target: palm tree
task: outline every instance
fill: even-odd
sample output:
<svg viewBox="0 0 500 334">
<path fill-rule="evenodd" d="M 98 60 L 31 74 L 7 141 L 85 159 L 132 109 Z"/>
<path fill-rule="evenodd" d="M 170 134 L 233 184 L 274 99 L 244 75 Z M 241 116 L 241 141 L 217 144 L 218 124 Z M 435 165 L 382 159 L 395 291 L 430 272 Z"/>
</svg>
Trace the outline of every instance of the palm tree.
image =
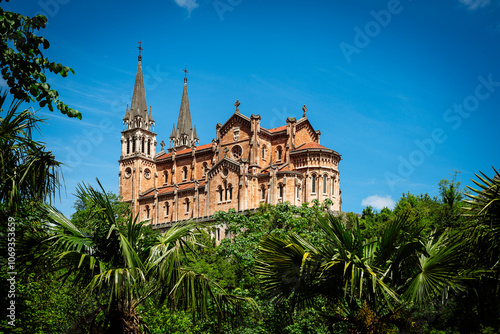
<svg viewBox="0 0 500 334">
<path fill-rule="evenodd" d="M 478 188 L 466 187 L 473 193 L 464 195 L 469 198 L 465 200 L 464 215 L 471 218 L 472 223 L 469 230 L 472 232 L 473 239 L 485 245 L 485 254 L 491 254 L 487 257 L 492 261 L 491 264 L 495 266 L 499 265 L 498 257 L 500 249 L 500 172 L 493 168 L 495 175 L 492 179 L 480 171 L 481 175 L 475 174 L 480 181 L 472 180 Z"/>
<path fill-rule="evenodd" d="M 47 206 L 46 211 L 50 224 L 46 226 L 49 236 L 43 240 L 38 256 L 30 261 L 30 266 L 39 261 L 50 261 L 56 270 L 61 269 L 65 271 L 64 278 L 73 277 L 76 284 L 81 284 L 87 288 L 90 295 L 97 299 L 105 297 L 105 302 L 97 308 L 105 313 L 104 329 L 110 333 L 139 333 L 142 327 L 147 331 L 147 327 L 137 313 L 137 306 L 149 297 L 157 297 L 174 309 L 182 309 L 191 310 L 195 318 L 207 316 L 208 305 L 213 305 L 221 319 L 230 313 L 231 307 L 241 302 L 250 300 L 227 295 L 218 286 L 203 275 L 198 274 L 187 268 L 184 253 L 193 250 L 196 246 L 196 231 L 201 227 L 190 223 L 176 225 L 154 240 L 148 240 L 144 235 L 144 225 L 131 215 L 125 225 L 118 224 L 117 219 L 106 193 L 99 182 L 100 190 L 82 184 L 78 189 L 78 196 L 91 210 L 93 216 L 88 219 L 96 222 L 91 228 L 91 234 L 86 234 L 72 224 L 70 220 L 53 208 Z M 94 321 L 99 311 L 95 311 L 93 317 Z"/>
<path fill-rule="evenodd" d="M 446 232 L 439 236 L 435 235 L 424 242 L 421 238 L 420 230 L 413 228 L 408 214 L 402 213 L 396 217 L 380 235 L 367 239 L 363 238 L 358 225 L 358 218 L 352 217 L 344 218 L 330 214 L 318 214 L 318 227 L 323 233 L 323 242 L 317 246 L 311 244 L 296 234 L 289 234 L 284 237 L 268 235 L 261 240 L 256 269 L 266 290 L 270 292 L 276 302 L 280 304 L 288 303 L 292 310 L 314 306 L 315 301 L 321 301 L 328 312 L 325 316 L 332 331 L 335 323 L 343 321 L 351 324 L 353 332 L 362 331 L 385 332 L 393 323 L 411 330 L 412 326 L 403 316 L 405 306 L 410 302 L 423 303 L 442 295 L 449 289 L 462 289 L 461 281 L 468 276 L 460 265 L 460 242 Z M 368 313 L 370 320 L 365 321 Z"/>
<path fill-rule="evenodd" d="M 472 180 L 477 187 L 467 187 L 470 192 L 466 196 L 463 215 L 469 218 L 464 233 L 469 238 L 468 249 L 470 255 L 467 259 L 467 264 L 474 268 L 483 268 L 487 270 L 484 276 L 473 287 L 474 293 L 471 298 L 482 301 L 476 304 L 477 317 L 482 324 L 499 329 L 500 325 L 500 231 L 500 172 L 493 167 L 494 177 L 489 177 L 483 172 L 476 173 L 477 180 Z"/>
<path fill-rule="evenodd" d="M 5 112 L 3 108 L 7 98 L 7 92 L 0 92 L 0 110 L 2 114 L 0 118 L 0 200 L 10 213 L 17 211 L 23 202 L 35 200 L 43 202 L 52 199 L 60 187 L 60 164 L 51 152 L 45 150 L 44 144 L 33 140 L 32 133 L 39 130 L 38 124 L 44 121 L 28 110 L 19 111 L 21 101 L 15 99 Z"/>
</svg>

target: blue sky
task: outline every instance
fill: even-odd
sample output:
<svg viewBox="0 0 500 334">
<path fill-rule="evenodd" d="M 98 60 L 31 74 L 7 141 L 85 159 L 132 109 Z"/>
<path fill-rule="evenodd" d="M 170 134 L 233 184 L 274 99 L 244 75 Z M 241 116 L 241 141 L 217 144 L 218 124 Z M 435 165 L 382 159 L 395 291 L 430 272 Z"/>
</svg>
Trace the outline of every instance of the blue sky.
<svg viewBox="0 0 500 334">
<path fill-rule="evenodd" d="M 234 101 L 239 98 L 242 114 L 261 114 L 263 126 L 269 128 L 285 125 L 286 117 L 301 117 L 303 104 L 307 104 L 309 121 L 321 132 L 321 144 L 341 153 L 340 177 L 344 211 L 360 212 L 365 205 L 390 206 L 405 192 L 438 194 L 437 183 L 455 170 L 461 170 L 459 180 L 466 186 L 479 170 L 492 175 L 491 166 L 500 167 L 500 62 L 500 4 L 499 0 L 303 1 L 216 0 L 146 0 L 140 1 L 12 0 L 2 8 L 30 15 L 43 12 L 50 22 L 41 34 L 52 43 L 44 56 L 74 69 L 76 74 L 67 78 L 50 77 L 51 86 L 58 90 L 62 100 L 83 113 L 83 120 L 70 119 L 59 113 L 41 109 L 38 114 L 49 119 L 42 129 L 43 139 L 59 160 L 66 164 L 63 170 L 66 188 L 56 206 L 68 215 L 73 212 L 74 194 L 77 182 L 95 182 L 98 177 L 107 190 L 118 193 L 118 164 L 123 115 L 131 99 L 137 65 L 138 41 L 142 42 L 147 103 L 152 106 L 159 142 L 168 140 L 172 126 L 177 119 L 181 98 L 185 64 L 188 70 L 188 86 L 192 119 L 202 144 L 209 143 L 215 135 L 215 125 L 228 119 L 234 111 Z"/>
</svg>

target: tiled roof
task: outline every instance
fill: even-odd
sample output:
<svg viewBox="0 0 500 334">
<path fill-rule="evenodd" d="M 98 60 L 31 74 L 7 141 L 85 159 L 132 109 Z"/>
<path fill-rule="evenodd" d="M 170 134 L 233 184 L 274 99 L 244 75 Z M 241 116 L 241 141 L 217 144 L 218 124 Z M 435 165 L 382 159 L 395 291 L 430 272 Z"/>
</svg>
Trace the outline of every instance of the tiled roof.
<svg viewBox="0 0 500 334">
<path fill-rule="evenodd" d="M 162 155 L 157 158 L 158 159 L 164 159 L 169 157 L 172 156 L 172 153 L 166 153 Z"/>
<path fill-rule="evenodd" d="M 195 188 L 195 181 L 179 185 L 178 190 L 183 190 L 188 189 Z M 201 186 L 205 185 L 205 180 L 199 182 L 199 186 Z"/>
<path fill-rule="evenodd" d="M 175 187 L 173 185 L 169 185 L 164 187 L 158 188 L 158 195 L 174 191 Z M 190 182 L 183 184 L 179 185 L 178 190 L 183 190 L 188 189 L 195 188 L 195 182 L 193 181 L 194 182 Z M 141 197 L 145 197 L 153 195 L 155 190 L 153 189 L 146 193 L 141 196 Z M 206 182 L 205 180 L 201 180 L 200 182 L 199 180 L 199 187 L 203 186 L 207 183 Z"/>
<path fill-rule="evenodd" d="M 141 196 L 142 197 L 148 196 L 154 194 L 154 189 Z"/>
<path fill-rule="evenodd" d="M 196 151 L 208 148 L 212 146 L 211 142 L 210 144 L 206 144 L 199 146 L 196 147 Z M 178 155 L 190 152 L 192 151 L 192 148 L 187 148 L 189 149 L 186 149 L 176 152 L 176 155 Z M 172 153 L 166 153 L 156 158 L 159 159 L 163 159 L 172 156 Z"/>
<path fill-rule="evenodd" d="M 282 126 L 276 128 L 270 129 L 267 131 L 274 132 L 278 132 L 286 129 L 286 125 Z"/>
<path fill-rule="evenodd" d="M 187 148 L 189 149 L 186 149 L 176 152 L 176 155 L 178 155 L 190 152 L 192 151 L 192 148 Z"/>
<path fill-rule="evenodd" d="M 315 142 L 309 142 L 311 143 L 307 143 L 296 148 L 296 150 L 301 149 L 299 150 L 305 149 L 318 148 L 327 149 L 329 149 Z"/>
<path fill-rule="evenodd" d="M 158 190 L 158 194 L 162 194 L 174 191 L 174 186 L 168 186 L 166 187 L 161 188 Z"/>
</svg>

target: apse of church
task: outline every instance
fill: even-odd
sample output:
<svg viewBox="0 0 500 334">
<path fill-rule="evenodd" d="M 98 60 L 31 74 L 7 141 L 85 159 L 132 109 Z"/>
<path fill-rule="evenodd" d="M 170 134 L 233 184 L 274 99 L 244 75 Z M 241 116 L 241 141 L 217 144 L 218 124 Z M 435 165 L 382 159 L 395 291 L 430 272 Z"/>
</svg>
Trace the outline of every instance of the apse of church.
<svg viewBox="0 0 500 334">
<path fill-rule="evenodd" d="M 169 225 L 173 222 L 209 216 L 220 210 L 234 209 L 238 211 L 257 208 L 264 203 L 275 204 L 286 201 L 298 206 L 316 199 L 322 202 L 326 199 L 332 200 L 331 210 L 340 211 L 342 202 L 339 178 L 339 164 L 341 157 L 338 152 L 320 145 L 320 131 L 314 129 L 307 117 L 307 106 L 303 106 L 301 119 L 290 117 L 283 121 L 285 125 L 271 129 L 261 127 L 261 115 L 252 113 L 249 117 L 239 112 L 240 102 L 236 100 L 232 116 L 222 124 L 215 124 L 216 136 L 210 143 L 200 145 L 196 130 L 196 125 L 192 126 L 187 84 L 187 70 L 185 70 L 184 82 L 177 122 L 173 124 L 168 149 L 163 139 L 160 144 L 161 148 L 157 153 L 157 135 L 154 131 L 155 123 L 151 106 L 148 108 L 142 72 L 142 57 L 140 54 L 131 104 L 127 105 L 123 122 L 124 126 L 121 139 L 121 156 L 119 162 L 119 193 L 123 201 L 131 203 L 135 215 L 139 213 L 140 221 L 148 220 L 153 224 Z"/>
</svg>

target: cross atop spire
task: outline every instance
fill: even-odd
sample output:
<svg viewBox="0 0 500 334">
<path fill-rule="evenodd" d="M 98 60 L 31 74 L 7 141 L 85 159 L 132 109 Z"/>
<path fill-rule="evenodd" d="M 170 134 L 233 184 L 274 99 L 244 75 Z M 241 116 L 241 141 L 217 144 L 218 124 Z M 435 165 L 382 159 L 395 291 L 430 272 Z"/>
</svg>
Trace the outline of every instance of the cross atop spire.
<svg viewBox="0 0 500 334">
<path fill-rule="evenodd" d="M 185 65 L 185 69 L 183 71 L 185 74 L 184 82 L 186 83 L 187 81 L 187 73 L 189 73 L 187 70 L 187 65 Z"/>
<path fill-rule="evenodd" d="M 141 52 L 143 49 L 141 45 L 142 42 L 140 41 L 138 42 L 139 46 L 137 48 L 139 49 L 139 53 L 138 60 L 141 61 L 142 61 L 142 57 Z"/>
<path fill-rule="evenodd" d="M 235 105 L 236 109 L 235 112 L 239 112 L 239 105 L 241 104 L 238 99 L 237 99 L 234 105 Z"/>
</svg>

